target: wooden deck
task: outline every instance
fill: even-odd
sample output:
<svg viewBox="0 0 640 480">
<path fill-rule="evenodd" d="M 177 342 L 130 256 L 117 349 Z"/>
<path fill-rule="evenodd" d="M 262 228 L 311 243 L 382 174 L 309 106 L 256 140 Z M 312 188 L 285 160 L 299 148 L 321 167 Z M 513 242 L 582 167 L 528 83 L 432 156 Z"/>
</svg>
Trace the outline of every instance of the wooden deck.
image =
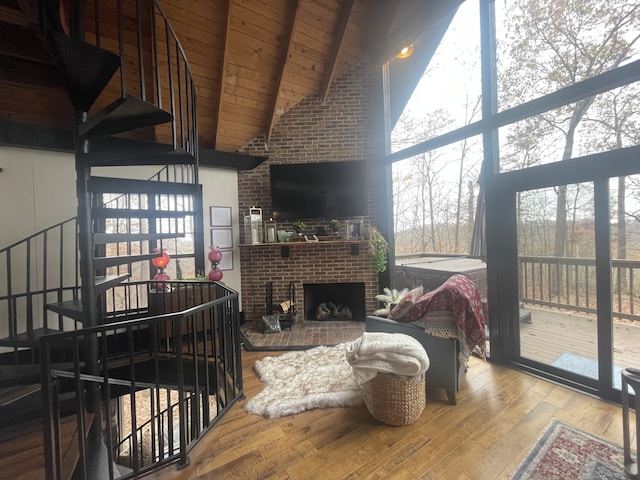
<svg viewBox="0 0 640 480">
<path fill-rule="evenodd" d="M 586 316 L 575 313 L 529 306 L 524 305 L 526 309 L 531 311 L 531 323 L 520 322 L 520 332 L 522 356 L 548 364 L 553 364 L 564 352 L 589 359 L 597 359 L 597 326 L 595 316 Z M 640 325 L 614 322 L 613 336 L 614 342 L 614 365 L 621 367 L 638 367 L 640 363 Z"/>
</svg>

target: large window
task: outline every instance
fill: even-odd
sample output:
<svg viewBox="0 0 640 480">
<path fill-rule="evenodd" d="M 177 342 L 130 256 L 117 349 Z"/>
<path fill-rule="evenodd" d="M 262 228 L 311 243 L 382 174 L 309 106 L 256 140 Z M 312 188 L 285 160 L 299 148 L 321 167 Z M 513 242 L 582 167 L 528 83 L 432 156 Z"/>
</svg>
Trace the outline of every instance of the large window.
<svg viewBox="0 0 640 480">
<path fill-rule="evenodd" d="M 637 177 L 640 173 L 640 35 L 640 3 L 620 0 L 466 0 L 458 10 L 406 108 L 391 132 L 392 151 L 386 160 L 393 165 L 394 216 L 396 253 L 469 253 L 468 244 L 477 245 L 477 232 L 486 234 L 492 355 L 614 399 L 620 394 L 615 385 L 616 367 L 635 363 L 622 339 L 640 337 L 634 297 L 635 243 L 640 215 Z M 596 367 L 596 374 L 559 361 L 578 357 L 582 366 Z M 486 205 L 486 218 L 474 211 L 478 205 Z M 552 339 L 558 350 L 551 349 Z"/>
</svg>

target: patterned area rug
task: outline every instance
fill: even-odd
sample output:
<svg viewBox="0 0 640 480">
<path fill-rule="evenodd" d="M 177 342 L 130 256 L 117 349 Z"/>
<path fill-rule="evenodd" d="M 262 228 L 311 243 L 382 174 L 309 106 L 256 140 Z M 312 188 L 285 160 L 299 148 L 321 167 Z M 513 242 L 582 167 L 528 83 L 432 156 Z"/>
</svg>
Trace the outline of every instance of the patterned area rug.
<svg viewBox="0 0 640 480">
<path fill-rule="evenodd" d="M 627 478 L 624 473 L 623 452 L 622 448 L 606 441 L 581 431 L 560 421 L 554 420 L 512 477 L 513 480 L 523 480 L 530 479 L 543 480 L 547 479 L 568 480 L 572 479 L 581 480 L 622 480 Z"/>
</svg>

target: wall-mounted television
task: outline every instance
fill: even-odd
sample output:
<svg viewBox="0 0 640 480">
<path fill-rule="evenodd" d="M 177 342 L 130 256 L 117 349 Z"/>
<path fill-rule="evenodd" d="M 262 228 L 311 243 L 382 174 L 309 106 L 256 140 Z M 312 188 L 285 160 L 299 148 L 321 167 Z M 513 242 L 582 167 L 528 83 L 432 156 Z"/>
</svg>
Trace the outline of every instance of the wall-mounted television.
<svg viewBox="0 0 640 480">
<path fill-rule="evenodd" d="M 308 218 L 318 218 L 331 219 L 367 215 L 367 180 L 366 163 L 362 161 L 343 161 L 341 162 L 326 162 L 295 164 L 275 164 L 270 166 L 271 187 L 273 218 L 277 220 Z"/>
</svg>

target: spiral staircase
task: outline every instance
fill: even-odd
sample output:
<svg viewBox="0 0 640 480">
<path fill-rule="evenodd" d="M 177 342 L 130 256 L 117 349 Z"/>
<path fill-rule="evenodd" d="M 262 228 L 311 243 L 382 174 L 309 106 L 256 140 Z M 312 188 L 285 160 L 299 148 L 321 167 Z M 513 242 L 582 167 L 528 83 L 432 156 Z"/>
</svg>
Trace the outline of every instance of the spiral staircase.
<svg viewBox="0 0 640 480">
<path fill-rule="evenodd" d="M 183 466 L 188 463 L 187 450 L 242 393 L 236 293 L 218 284 L 199 282 L 156 284 L 130 278 L 138 272 L 152 277 L 155 252 L 189 234 L 196 240 L 191 254 L 195 270 L 203 270 L 202 191 L 198 181 L 198 146 L 196 96 L 188 62 L 178 39 L 156 0 L 115 0 L 99 2 L 35 0 L 15 2 L 45 48 L 61 79 L 75 112 L 74 138 L 78 216 L 0 250 L 0 259 L 6 271 L 6 288 L 0 292 L 0 321 L 7 335 L 0 339 L 3 360 L 0 369 L 0 388 L 16 388 L 15 398 L 0 405 L 0 429 L 16 429 L 34 418 L 41 419 L 44 433 L 45 478 L 133 478 L 176 460 Z M 136 421 L 136 401 L 150 403 L 151 417 Z M 152 178 L 136 178 L 141 167 L 158 166 Z M 129 169 L 132 177 L 107 175 L 114 167 Z M 75 439 L 64 444 L 65 430 Z"/>
</svg>

